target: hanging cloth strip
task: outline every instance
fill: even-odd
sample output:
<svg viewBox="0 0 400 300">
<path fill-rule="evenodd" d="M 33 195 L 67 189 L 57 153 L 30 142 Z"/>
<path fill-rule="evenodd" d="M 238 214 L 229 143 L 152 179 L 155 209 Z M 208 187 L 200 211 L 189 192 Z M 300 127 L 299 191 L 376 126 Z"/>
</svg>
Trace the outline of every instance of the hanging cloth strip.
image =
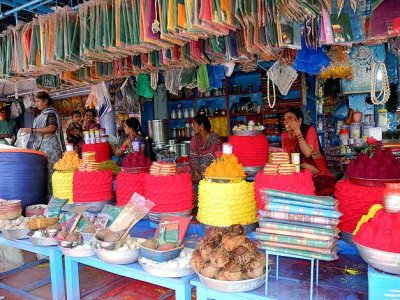
<svg viewBox="0 0 400 300">
<path fill-rule="evenodd" d="M 198 90 L 203 93 L 208 91 L 210 89 L 210 85 L 208 76 L 207 67 L 205 64 L 201 64 L 203 65 L 200 65 L 197 71 L 197 78 Z"/>
<path fill-rule="evenodd" d="M 183 68 L 178 68 L 180 69 L 169 69 L 164 72 L 165 87 L 170 93 L 174 95 L 178 95 L 180 88 L 180 87 L 182 76 Z"/>
</svg>

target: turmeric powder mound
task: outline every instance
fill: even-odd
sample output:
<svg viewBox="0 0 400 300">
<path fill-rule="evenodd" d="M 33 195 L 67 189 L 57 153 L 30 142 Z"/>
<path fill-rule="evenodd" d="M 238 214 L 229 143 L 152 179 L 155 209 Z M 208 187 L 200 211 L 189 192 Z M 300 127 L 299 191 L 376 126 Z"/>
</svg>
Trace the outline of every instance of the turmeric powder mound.
<svg viewBox="0 0 400 300">
<path fill-rule="evenodd" d="M 67 151 L 60 160 L 56 162 L 55 166 L 54 164 L 54 169 L 59 171 L 76 170 L 77 170 L 80 164 L 81 164 L 81 160 L 78 155 L 75 151 Z"/>
<path fill-rule="evenodd" d="M 204 176 L 209 177 L 225 177 L 223 178 L 230 177 L 242 177 L 246 176 L 243 170 L 243 165 L 238 162 L 238 158 L 232 154 L 224 154 L 215 160 L 205 171 Z"/>
</svg>

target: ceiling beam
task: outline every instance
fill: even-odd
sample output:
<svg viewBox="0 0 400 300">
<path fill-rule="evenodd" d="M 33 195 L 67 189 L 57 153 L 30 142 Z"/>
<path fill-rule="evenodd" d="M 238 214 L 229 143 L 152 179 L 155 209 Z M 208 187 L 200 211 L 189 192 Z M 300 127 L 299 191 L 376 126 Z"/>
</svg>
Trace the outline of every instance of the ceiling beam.
<svg viewBox="0 0 400 300">
<path fill-rule="evenodd" d="M 32 11 L 33 11 L 36 9 L 38 13 L 42 14 L 54 12 L 50 8 L 44 7 L 40 7 L 40 5 L 36 6 L 35 4 L 35 7 L 28 7 L 23 10 Z M 11 7 L 14 7 L 13 2 L 12 0 L 0 0 L 0 4 L 4 4 Z M 27 3 L 21 0 L 18 0 L 16 1 L 18 5 L 22 5 Z M 47 1 L 46 3 L 48 3 Z"/>
<path fill-rule="evenodd" d="M 28 8 L 42 1 L 40 0 L 31 0 L 33 1 L 26 2 L 26 3 L 7 11 L 3 13 L 0 13 L 0 19 L 4 19 L 4 18 L 22 10 L 23 10 L 26 8 Z"/>
</svg>

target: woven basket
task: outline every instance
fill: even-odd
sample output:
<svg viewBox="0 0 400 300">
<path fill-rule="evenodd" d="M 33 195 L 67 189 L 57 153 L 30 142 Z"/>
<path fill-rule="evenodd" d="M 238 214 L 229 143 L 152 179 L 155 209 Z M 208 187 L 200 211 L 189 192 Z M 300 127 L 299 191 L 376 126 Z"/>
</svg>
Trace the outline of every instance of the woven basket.
<svg viewBox="0 0 400 300">
<path fill-rule="evenodd" d="M 10 220 L 15 219 L 21 216 L 22 210 L 21 200 L 0 200 L 0 220 Z"/>
<path fill-rule="evenodd" d="M 180 253 L 184 246 L 183 245 L 177 248 L 169 250 L 163 251 L 156 250 L 145 247 L 141 245 L 139 245 L 140 250 L 140 254 L 141 256 L 154 261 L 159 262 L 165 262 L 176 258 L 179 257 Z"/>
<path fill-rule="evenodd" d="M 26 217 L 39 216 L 43 216 L 44 214 L 45 208 L 46 210 L 47 205 L 43 204 L 39 204 L 35 205 L 31 205 L 27 207 L 26 207 L 25 211 L 25 215 Z"/>
<path fill-rule="evenodd" d="M 34 230 L 42 229 L 47 227 L 48 226 L 56 224 L 59 220 L 58 216 L 57 218 L 40 218 L 34 219 L 28 222 L 27 224 L 29 229 Z"/>
</svg>

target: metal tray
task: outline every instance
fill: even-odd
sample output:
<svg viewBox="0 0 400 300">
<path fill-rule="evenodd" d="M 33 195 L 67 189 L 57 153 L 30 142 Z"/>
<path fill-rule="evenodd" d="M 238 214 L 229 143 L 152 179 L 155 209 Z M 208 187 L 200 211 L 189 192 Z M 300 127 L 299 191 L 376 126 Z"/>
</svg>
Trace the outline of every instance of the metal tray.
<svg viewBox="0 0 400 300">
<path fill-rule="evenodd" d="M 233 134 L 233 135 L 238 136 L 255 136 L 262 135 L 264 131 L 265 130 L 232 130 Z"/>
<path fill-rule="evenodd" d="M 4 230 L 3 228 L 2 233 L 4 238 L 12 240 L 24 239 L 28 239 L 29 238 L 28 234 L 30 231 L 30 229 L 16 229 Z"/>
<path fill-rule="evenodd" d="M 362 259 L 367 263 L 373 267 L 379 270 L 389 273 L 393 274 L 400 275 L 400 253 L 395 253 L 383 251 L 378 250 L 371 248 L 355 243 L 357 249 Z"/>
<path fill-rule="evenodd" d="M 32 244 L 40 246 L 52 246 L 57 245 L 57 241 L 53 238 L 45 237 L 40 238 L 38 237 L 33 237 L 34 231 L 32 231 L 28 233 L 29 240 L 33 243 Z"/>
<path fill-rule="evenodd" d="M 60 247 L 61 250 L 64 255 L 74 257 L 87 257 L 94 256 L 95 254 L 95 252 L 93 248 L 89 249 L 76 249 L 76 247 L 74 248 L 66 248 Z"/>
<path fill-rule="evenodd" d="M 219 291 L 228 292 L 245 292 L 253 290 L 258 288 L 264 284 L 266 278 L 265 274 L 257 278 L 253 279 L 237 281 L 225 281 L 208 278 L 199 273 L 197 273 L 199 277 L 201 282 L 208 287 Z"/>
<path fill-rule="evenodd" d="M 216 177 L 204 176 L 204 180 L 211 182 L 218 183 L 237 183 L 243 181 L 246 177 L 247 176 L 233 177 Z"/>
<path fill-rule="evenodd" d="M 354 184 L 363 186 L 372 187 L 385 187 L 385 183 L 400 183 L 400 179 L 372 179 L 364 178 L 352 177 L 348 176 L 349 180 Z"/>
<path fill-rule="evenodd" d="M 150 274 L 155 276 L 162 277 L 171 277 L 169 278 L 183 277 L 191 275 L 195 273 L 193 269 L 190 267 L 191 268 L 181 269 L 172 269 L 158 268 L 153 265 L 148 265 L 144 264 L 139 258 L 139 262 L 142 266 L 145 271 Z"/>
</svg>

